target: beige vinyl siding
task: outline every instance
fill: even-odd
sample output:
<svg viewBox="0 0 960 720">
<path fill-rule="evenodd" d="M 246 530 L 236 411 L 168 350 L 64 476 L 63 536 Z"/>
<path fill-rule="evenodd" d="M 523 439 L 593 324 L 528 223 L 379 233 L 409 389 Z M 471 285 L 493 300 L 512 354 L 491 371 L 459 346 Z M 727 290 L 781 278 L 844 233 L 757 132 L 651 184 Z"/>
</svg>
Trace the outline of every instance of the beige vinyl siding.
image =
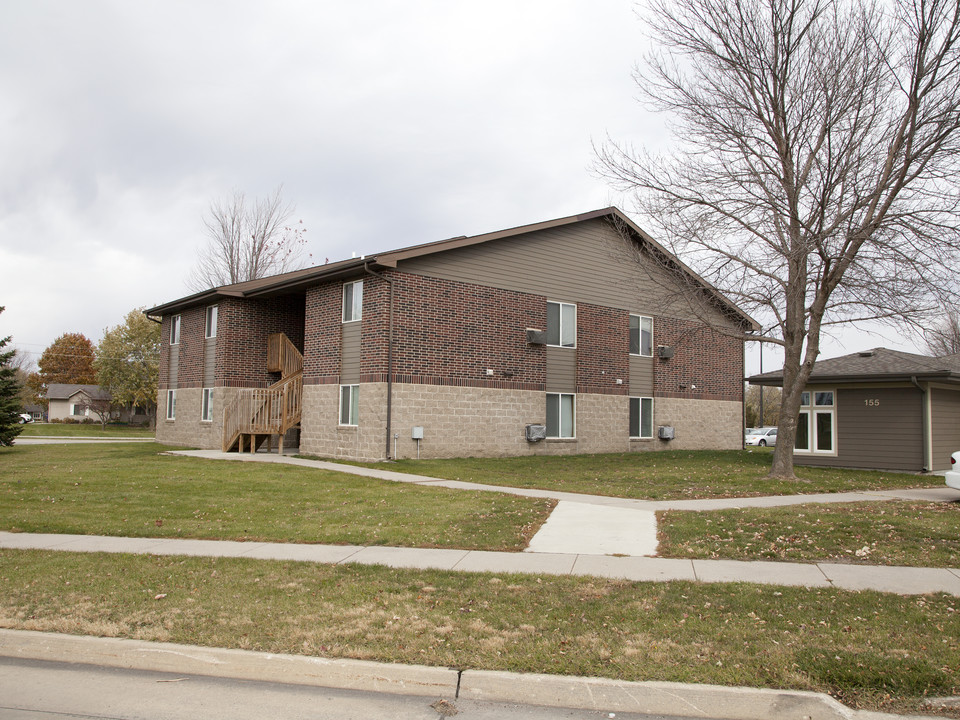
<svg viewBox="0 0 960 720">
<path fill-rule="evenodd" d="M 960 450 L 960 391 L 935 387 L 930 389 L 932 452 L 930 471 L 942 471 L 950 468 L 950 457 L 953 452 Z"/>
<path fill-rule="evenodd" d="M 596 219 L 574 225 L 551 229 L 400 261 L 399 269 L 406 272 L 536 294 L 548 297 L 623 309 L 650 316 L 665 315 L 694 319 L 688 309 L 665 306 L 665 297 L 674 286 L 668 274 L 648 261 L 642 269 L 637 266 L 629 245 L 605 219 Z"/>
<path fill-rule="evenodd" d="M 546 347 L 546 367 L 545 386 L 546 392 L 555 393 L 576 393 L 576 372 L 577 352 L 575 348 Z"/>
<path fill-rule="evenodd" d="M 644 396 L 648 397 L 653 396 L 654 375 L 653 370 L 653 357 L 629 356 L 629 370 L 630 396 Z"/>
<path fill-rule="evenodd" d="M 170 345 L 169 350 L 168 377 L 168 386 L 171 388 L 176 388 L 178 383 L 179 369 L 179 345 Z"/>
<path fill-rule="evenodd" d="M 875 468 L 919 472 L 923 466 L 922 394 L 914 387 L 891 388 L 887 387 L 871 388 L 840 388 L 836 390 L 836 408 L 834 420 L 836 424 L 837 455 L 795 454 L 795 461 L 800 464 L 861 468 Z M 834 387 L 809 387 L 813 393 L 818 389 L 828 390 Z M 864 401 L 878 401 L 873 406 Z"/>
<path fill-rule="evenodd" d="M 215 381 L 216 347 L 216 338 L 209 338 L 204 340 L 204 355 L 203 378 L 203 387 L 210 388 L 214 387 Z"/>
<path fill-rule="evenodd" d="M 360 382 L 361 364 L 361 322 L 342 323 L 341 368 L 341 384 L 356 384 Z"/>
</svg>

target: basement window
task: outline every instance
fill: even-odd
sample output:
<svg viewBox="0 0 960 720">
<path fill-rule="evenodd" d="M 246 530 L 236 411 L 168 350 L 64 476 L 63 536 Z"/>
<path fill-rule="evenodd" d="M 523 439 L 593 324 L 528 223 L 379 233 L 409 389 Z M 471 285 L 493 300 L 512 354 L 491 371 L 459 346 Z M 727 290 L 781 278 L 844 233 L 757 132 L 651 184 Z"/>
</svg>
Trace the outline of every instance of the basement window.
<svg viewBox="0 0 960 720">
<path fill-rule="evenodd" d="M 204 388 L 202 392 L 201 422 L 212 422 L 213 418 L 213 388 Z"/>
<path fill-rule="evenodd" d="M 546 393 L 546 433 L 548 438 L 575 438 L 575 408 L 576 402 L 574 394 L 558 393 Z"/>
<path fill-rule="evenodd" d="M 340 388 L 340 417 L 339 424 L 343 426 L 358 426 L 359 402 L 359 385 L 342 385 Z"/>
</svg>

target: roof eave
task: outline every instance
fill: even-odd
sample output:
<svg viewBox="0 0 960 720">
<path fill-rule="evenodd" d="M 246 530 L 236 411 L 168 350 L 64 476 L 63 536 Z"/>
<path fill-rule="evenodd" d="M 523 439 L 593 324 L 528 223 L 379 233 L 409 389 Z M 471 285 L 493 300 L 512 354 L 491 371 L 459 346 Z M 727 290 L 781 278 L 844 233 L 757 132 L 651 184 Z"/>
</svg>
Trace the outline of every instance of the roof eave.
<svg viewBox="0 0 960 720">
<path fill-rule="evenodd" d="M 960 382 L 960 374 L 950 371 L 943 371 L 939 372 L 911 373 L 843 374 L 835 374 L 811 376 L 808 381 L 807 385 L 838 383 L 878 383 L 909 382 L 913 379 L 929 381 L 938 380 L 944 380 L 954 382 Z M 776 386 L 782 386 L 783 375 L 765 377 L 753 376 L 745 378 L 751 385 Z"/>
</svg>

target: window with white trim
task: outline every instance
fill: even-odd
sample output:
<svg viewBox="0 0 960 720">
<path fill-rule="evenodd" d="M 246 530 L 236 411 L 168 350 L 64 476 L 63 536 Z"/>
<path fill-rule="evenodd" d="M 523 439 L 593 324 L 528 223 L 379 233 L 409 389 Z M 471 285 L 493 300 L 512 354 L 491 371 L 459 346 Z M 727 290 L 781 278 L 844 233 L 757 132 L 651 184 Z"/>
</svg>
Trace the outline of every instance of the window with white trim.
<svg viewBox="0 0 960 720">
<path fill-rule="evenodd" d="M 652 335 L 652 317 L 636 315 L 630 315 L 629 320 L 629 324 L 630 354 L 651 357 L 652 353 L 653 342 Z"/>
<path fill-rule="evenodd" d="M 177 392 L 175 389 L 169 389 L 167 393 L 166 420 L 175 420 Z"/>
<path fill-rule="evenodd" d="M 179 314 L 172 317 L 171 321 L 170 344 L 175 345 L 179 344 L 180 340 L 181 317 Z"/>
<path fill-rule="evenodd" d="M 213 418 L 213 388 L 204 388 L 202 391 L 201 422 L 212 422 Z"/>
<path fill-rule="evenodd" d="M 798 418 L 795 445 L 795 451 L 811 453 L 836 454 L 836 394 L 834 390 L 803 391 L 801 399 L 801 407 Z"/>
<path fill-rule="evenodd" d="M 340 417 L 339 424 L 347 426 L 358 426 L 359 402 L 359 385 L 342 385 L 340 388 Z"/>
<path fill-rule="evenodd" d="M 343 306 L 342 319 L 343 323 L 357 321 L 362 319 L 363 281 L 360 280 L 343 284 Z"/>
<path fill-rule="evenodd" d="M 205 338 L 208 339 L 215 338 L 217 334 L 218 304 L 206 307 L 205 320 Z"/>
<path fill-rule="evenodd" d="M 554 302 L 547 301 L 547 345 L 562 347 L 576 347 L 577 328 L 576 323 L 576 305 L 568 303 Z"/>
<path fill-rule="evenodd" d="M 87 410 L 86 406 L 82 403 L 75 403 L 70 405 L 70 416 L 83 416 L 87 414 Z"/>
<path fill-rule="evenodd" d="M 546 433 L 548 438 L 575 438 L 575 431 L 576 399 L 574 394 L 558 393 L 546 393 Z"/>
<path fill-rule="evenodd" d="M 631 438 L 649 439 L 653 437 L 653 399 L 649 397 L 631 397 L 629 411 L 629 432 Z"/>
</svg>

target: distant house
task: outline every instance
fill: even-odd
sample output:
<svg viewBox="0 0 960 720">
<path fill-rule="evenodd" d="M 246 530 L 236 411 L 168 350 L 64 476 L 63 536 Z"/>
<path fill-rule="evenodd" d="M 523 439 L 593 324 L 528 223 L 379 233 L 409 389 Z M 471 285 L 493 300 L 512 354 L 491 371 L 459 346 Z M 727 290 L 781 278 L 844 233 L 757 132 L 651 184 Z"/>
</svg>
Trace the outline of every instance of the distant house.
<svg viewBox="0 0 960 720">
<path fill-rule="evenodd" d="M 797 464 L 910 471 L 940 471 L 950 468 L 950 454 L 960 449 L 960 355 L 931 357 L 880 348 L 816 362 L 803 398 L 794 457 Z M 774 371 L 747 378 L 751 384 L 783 386 L 783 371 Z"/>
<path fill-rule="evenodd" d="M 616 208 L 607 209 L 490 233 L 412 246 L 205 291 L 149 309 L 147 315 L 162 318 L 164 343 L 160 363 L 157 440 L 166 443 L 249 451 L 269 439 L 298 443 L 301 452 L 355 459 L 556 454 L 653 450 L 664 448 L 741 448 L 743 343 L 724 330 L 754 329 L 755 322 L 650 238 Z M 676 300 L 681 288 L 699 296 L 709 321 Z"/>
<path fill-rule="evenodd" d="M 29 414 L 33 421 L 41 421 L 44 417 L 44 410 L 42 406 L 34 404 L 28 404 L 23 406 L 23 412 Z"/>
<path fill-rule="evenodd" d="M 48 421 L 72 419 L 78 421 L 86 419 L 99 422 L 101 417 L 91 408 L 91 400 L 110 400 L 111 396 L 109 392 L 98 385 L 80 384 L 50 384 L 47 389 L 48 409 Z M 152 419 L 145 409 L 127 406 L 118 406 L 111 409 L 110 421 L 118 421 L 126 423 L 147 423 Z"/>
<path fill-rule="evenodd" d="M 109 399 L 110 394 L 97 385 L 81 384 L 59 384 L 55 383 L 49 385 L 47 389 L 48 411 L 48 421 L 71 419 L 80 421 L 86 418 L 97 419 L 91 412 L 89 406 L 91 399 Z"/>
</svg>

